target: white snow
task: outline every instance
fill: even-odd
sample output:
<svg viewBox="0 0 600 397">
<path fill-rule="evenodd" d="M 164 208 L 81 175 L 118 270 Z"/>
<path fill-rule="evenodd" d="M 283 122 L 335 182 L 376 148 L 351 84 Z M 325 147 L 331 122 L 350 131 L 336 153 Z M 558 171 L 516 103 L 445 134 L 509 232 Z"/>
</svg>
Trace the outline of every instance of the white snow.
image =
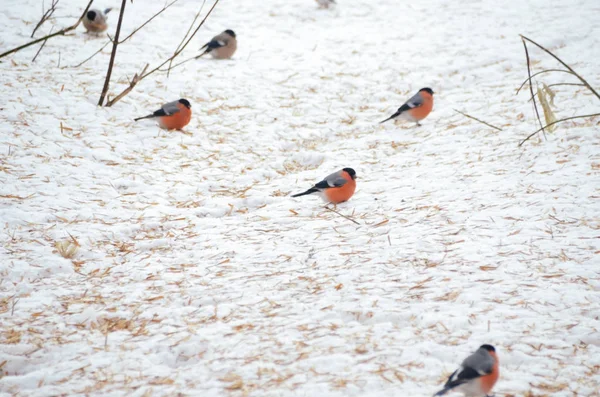
<svg viewBox="0 0 600 397">
<path fill-rule="evenodd" d="M 86 35 L 83 30 L 49 40 L 34 64 L 37 45 L 0 60 L 0 394 L 26 396 L 72 395 L 139 396 L 428 396 L 436 392 L 463 358 L 485 342 L 497 346 L 502 374 L 494 390 L 496 396 L 598 396 L 600 387 L 600 118 L 565 121 L 543 141 L 535 138 L 519 148 L 517 143 L 538 127 L 527 90 L 514 94 L 527 75 L 521 33 L 552 50 L 599 90 L 600 86 L 600 9 L 596 0 L 469 1 L 424 0 L 419 2 L 338 0 L 337 7 L 321 11 L 314 0 L 222 1 L 180 59 L 195 55 L 199 47 L 224 28 L 236 31 L 239 49 L 231 61 L 202 59 L 145 80 L 113 108 L 97 108 L 111 47 L 78 68 L 72 68 L 102 47 L 108 38 Z M 118 49 L 110 94 L 114 97 L 147 62 L 152 67 L 173 52 L 202 2 L 181 0 Z M 324 209 L 318 197 L 289 198 L 340 167 L 353 167 L 359 176 L 356 196 L 336 209 L 361 225 Z M 5 0 L 0 18 L 0 52 L 26 42 L 42 12 L 40 0 Z M 132 121 L 181 96 L 191 101 L 194 116 L 185 133 L 161 131 L 152 120 Z M 379 124 L 421 87 L 436 91 L 434 110 L 418 129 L 411 123 Z M 556 86 L 557 117 L 598 113 L 600 101 L 582 86 Z M 127 1 L 122 38 L 164 5 L 160 0 Z M 35 37 L 72 23 L 86 6 L 86 0 L 60 0 L 54 20 L 44 25 Z M 561 65 L 530 44 L 534 72 Z M 81 244 L 73 259 L 62 258 L 55 246 L 74 240 Z M 578 82 L 574 77 L 561 73 L 539 75 L 538 83 Z M 454 108 L 503 128 L 499 132 L 455 113 Z M 118 0 L 95 1 L 95 7 L 120 7 Z M 109 15 L 109 34 L 115 34 L 117 9 Z"/>
</svg>

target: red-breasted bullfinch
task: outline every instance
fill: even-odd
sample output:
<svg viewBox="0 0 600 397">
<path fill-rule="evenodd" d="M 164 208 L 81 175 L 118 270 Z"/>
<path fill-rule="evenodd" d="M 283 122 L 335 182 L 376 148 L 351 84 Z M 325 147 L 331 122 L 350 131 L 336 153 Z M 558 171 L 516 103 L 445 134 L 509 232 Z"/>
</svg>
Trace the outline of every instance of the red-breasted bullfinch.
<svg viewBox="0 0 600 397">
<path fill-rule="evenodd" d="M 149 115 L 134 119 L 134 121 L 150 118 L 158 118 L 158 120 L 160 127 L 168 130 L 184 128 L 191 120 L 191 105 L 189 101 L 185 99 L 181 99 L 164 104 L 160 109 Z"/>
<path fill-rule="evenodd" d="M 106 31 L 108 27 L 107 22 L 107 15 L 113 8 L 108 8 L 103 11 L 96 9 L 92 9 L 88 10 L 88 11 L 83 19 L 83 24 L 87 31 L 87 32 L 100 33 Z"/>
<path fill-rule="evenodd" d="M 474 353 L 466 358 L 458 369 L 450 376 L 443 389 L 433 395 L 435 396 L 441 396 L 452 390 L 462 392 L 464 396 L 471 397 L 481 397 L 486 396 L 491 391 L 499 376 L 499 363 L 495 348 L 489 344 L 484 344 Z"/>
<path fill-rule="evenodd" d="M 333 0 L 316 0 L 319 6 L 319 8 L 323 8 L 326 9 L 333 5 L 338 4 Z"/>
<path fill-rule="evenodd" d="M 218 35 L 214 37 L 210 41 L 200 48 L 200 50 L 206 49 L 203 53 L 195 58 L 198 58 L 208 53 L 215 59 L 230 59 L 235 52 L 237 48 L 237 44 L 236 35 L 233 30 L 228 29 Z"/>
<path fill-rule="evenodd" d="M 336 204 L 344 202 L 350 199 L 354 194 L 356 187 L 356 173 L 354 169 L 350 168 L 345 168 L 332 174 L 331 174 L 305 192 L 293 195 L 290 197 L 297 197 L 316 193 L 326 201 L 330 203 Z"/>
<path fill-rule="evenodd" d="M 416 122 L 418 126 L 422 125 L 419 122 L 429 115 L 433 107 L 433 95 L 434 93 L 431 88 L 421 88 L 419 92 L 412 97 L 406 102 L 390 117 L 380 122 L 383 123 L 392 119 L 401 119 Z"/>
</svg>

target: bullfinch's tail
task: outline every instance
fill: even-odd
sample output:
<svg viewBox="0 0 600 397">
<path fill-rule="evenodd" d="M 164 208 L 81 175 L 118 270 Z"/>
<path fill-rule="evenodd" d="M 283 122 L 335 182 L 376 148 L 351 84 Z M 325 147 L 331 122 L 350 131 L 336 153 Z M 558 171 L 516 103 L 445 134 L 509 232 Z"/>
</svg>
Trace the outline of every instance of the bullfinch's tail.
<svg viewBox="0 0 600 397">
<path fill-rule="evenodd" d="M 454 387 L 445 387 L 445 388 L 439 391 L 432 396 L 434 397 L 440 396 L 444 395 L 452 389 Z"/>
<path fill-rule="evenodd" d="M 320 190 L 313 188 L 306 190 L 305 192 L 293 195 L 290 197 L 298 197 L 302 196 L 307 195 L 318 192 Z"/>
<path fill-rule="evenodd" d="M 151 114 L 149 115 L 133 119 L 135 120 L 133 121 L 136 121 L 144 119 L 156 117 L 155 116 L 154 114 Z"/>
<path fill-rule="evenodd" d="M 390 120 L 393 119 L 401 114 L 401 112 L 397 112 L 395 113 L 391 116 L 388 118 L 380 122 L 380 124 L 381 124 Z"/>
</svg>

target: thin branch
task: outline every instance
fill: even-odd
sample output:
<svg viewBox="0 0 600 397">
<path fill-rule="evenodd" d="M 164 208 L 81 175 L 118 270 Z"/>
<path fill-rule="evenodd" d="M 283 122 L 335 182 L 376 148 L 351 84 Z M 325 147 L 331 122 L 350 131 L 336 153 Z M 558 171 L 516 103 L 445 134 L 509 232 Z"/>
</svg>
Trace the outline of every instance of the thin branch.
<svg viewBox="0 0 600 397">
<path fill-rule="evenodd" d="M 539 72 L 533 74 L 531 77 L 532 78 L 538 75 L 550 72 L 562 72 L 570 74 L 574 74 L 573 73 L 567 70 L 559 69 L 546 69 L 548 70 L 543 70 Z M 521 85 L 517 90 L 515 95 L 518 95 L 520 91 L 528 81 L 529 83 L 530 79 L 531 78 L 527 78 Z"/>
<path fill-rule="evenodd" d="M 52 0 L 51 8 L 44 12 L 40 20 L 35 27 L 30 37 L 33 38 L 35 33 L 42 24 L 49 20 L 52 15 L 56 10 L 56 7 L 59 1 L 60 0 Z"/>
<path fill-rule="evenodd" d="M 153 74 L 158 71 L 165 71 L 160 68 L 171 62 L 181 54 L 194 37 L 199 30 L 201 28 L 220 0 L 216 0 L 215 2 L 206 15 L 200 23 L 194 30 L 187 40 L 185 40 L 184 44 L 178 49 L 168 58 L 153 69 L 148 72 L 143 73 L 139 75 L 135 83 L 131 82 L 129 86 L 115 98 L 109 102 L 111 106 L 128 93 L 135 87 L 135 85 L 147 77 Z M 148 68 L 145 66 L 144 71 Z M 114 40 L 118 40 L 117 36 Z"/>
<path fill-rule="evenodd" d="M 551 123 L 545 126 L 544 128 L 546 128 L 561 122 L 575 119 L 600 116 L 600 112 L 595 114 L 583 115 L 570 117 L 558 120 Z M 529 136 L 519 143 L 519 147 L 521 146 L 527 141 L 541 131 L 542 131 L 542 129 L 538 129 L 538 130 L 531 134 Z"/>
<path fill-rule="evenodd" d="M 129 35 L 119 42 L 119 44 L 122 44 L 129 39 L 136 33 L 157 17 L 166 10 L 174 4 L 180 0 L 174 0 L 170 3 L 165 5 L 161 10 L 156 13 L 149 19 L 137 28 L 132 31 Z"/>
<path fill-rule="evenodd" d="M 179 44 L 178 45 L 176 49 L 176 53 L 177 52 L 186 39 L 194 25 L 201 13 L 206 2 L 206 0 L 203 0 L 203 2 L 199 10 L 196 14 L 186 33 Z M 169 63 L 169 66 L 167 70 L 167 78 L 169 77 L 172 66 L 173 59 L 171 59 Z M 181 63 L 177 65 L 175 66 L 177 66 L 181 64 Z"/>
<path fill-rule="evenodd" d="M 172 66 L 170 66 L 166 69 L 160 69 L 157 71 L 163 72 L 167 72 L 167 76 L 169 74 L 170 70 L 174 69 L 192 60 L 198 59 L 199 57 L 200 56 L 195 56 L 190 58 L 189 58 Z M 171 61 L 172 63 L 172 60 Z"/>
<path fill-rule="evenodd" d="M 102 106 L 109 89 L 111 75 L 116 55 L 117 49 L 119 42 L 119 36 L 126 5 L 127 0 L 122 0 L 122 4 L 119 15 L 119 18 L 116 30 L 115 37 L 108 68 L 103 88 L 98 104 L 98 106 Z"/>
<path fill-rule="evenodd" d="M 215 2 L 205 17 L 194 31 L 190 36 L 182 47 L 174 53 L 171 57 L 149 72 L 141 77 L 144 78 L 154 73 L 160 69 L 160 68 L 166 64 L 172 59 L 176 58 L 187 46 L 191 41 L 195 35 L 203 25 L 208 17 L 212 12 L 220 0 L 216 0 Z"/>
<path fill-rule="evenodd" d="M 600 99 L 600 94 L 594 90 L 588 82 L 582 77 L 573 70 L 569 65 L 564 62 L 558 57 L 544 47 L 530 39 L 520 34 L 521 38 L 530 42 L 547 53 L 559 62 L 564 66 L 584 84 L 594 95 Z"/>
<path fill-rule="evenodd" d="M 31 62 L 34 63 L 37 57 L 40 53 L 44 47 L 47 41 L 47 38 L 42 44 L 37 52 L 33 58 Z M 52 27 L 50 32 L 52 32 Z"/>
<path fill-rule="evenodd" d="M 524 37 L 525 36 L 521 36 L 525 51 L 528 75 L 529 86 L 532 99 L 533 99 L 533 103 L 536 115 L 539 123 L 541 127 L 541 130 L 545 137 L 545 132 L 543 124 L 541 121 L 541 118 L 537 107 L 537 103 L 535 99 L 531 78 L 531 74 L 530 61 L 528 50 Z"/>
<path fill-rule="evenodd" d="M 360 225 L 360 223 L 353 219 L 347 216 L 342 214 L 335 210 L 327 206 L 324 206 L 325 209 L 335 213 L 340 216 L 351 221 L 352 222 L 358 225 Z"/>
<path fill-rule="evenodd" d="M 78 64 L 74 66 L 71 67 L 73 68 L 77 68 L 81 66 L 85 63 L 92 59 L 95 56 L 101 52 L 107 45 L 111 43 L 110 39 L 109 41 L 105 43 L 102 47 L 89 57 L 83 61 Z"/>
<path fill-rule="evenodd" d="M 63 35 L 63 36 L 67 33 L 77 28 L 85 16 L 87 12 L 91 6 L 94 0 L 90 0 L 88 4 L 83 12 L 80 17 L 74 25 L 68 27 L 56 32 L 40 38 L 0 54 L 0 58 L 1 58 L 41 42 L 45 41 L 51 38 L 56 36 Z"/>
<path fill-rule="evenodd" d="M 131 81 L 129 86 L 118 95 L 114 98 L 111 99 L 107 101 L 106 106 L 106 107 L 110 107 L 129 93 L 136 86 L 140 79 L 140 75 L 141 77 L 146 71 L 150 64 L 146 64 L 145 66 L 139 74 L 136 73 Z"/>
<path fill-rule="evenodd" d="M 490 127 L 495 129 L 499 131 L 502 131 L 502 129 L 486 122 L 474 117 L 462 112 L 455 109 L 453 110 L 458 113 L 459 113 L 468 118 L 472 119 Z"/>
</svg>

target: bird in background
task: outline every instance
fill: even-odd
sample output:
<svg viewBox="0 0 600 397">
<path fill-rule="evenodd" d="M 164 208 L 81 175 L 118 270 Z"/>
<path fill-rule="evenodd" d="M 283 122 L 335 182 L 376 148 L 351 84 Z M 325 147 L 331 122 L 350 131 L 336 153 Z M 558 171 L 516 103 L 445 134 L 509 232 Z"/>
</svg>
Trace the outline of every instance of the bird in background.
<svg viewBox="0 0 600 397">
<path fill-rule="evenodd" d="M 313 194 L 317 194 L 326 201 L 333 204 L 338 204 L 349 200 L 354 194 L 356 187 L 356 173 L 354 169 L 350 168 L 343 168 L 343 169 L 329 175 L 321 181 L 317 183 L 311 188 L 302 193 L 292 195 L 291 197 L 298 197 Z"/>
<path fill-rule="evenodd" d="M 214 37 L 207 43 L 200 48 L 200 50 L 206 49 L 202 54 L 195 58 L 199 58 L 208 53 L 215 59 L 228 59 L 232 57 L 235 52 L 237 48 L 237 44 L 236 35 L 233 30 L 228 29 Z"/>
<path fill-rule="evenodd" d="M 380 124 L 393 119 L 399 119 L 408 120 L 414 122 L 419 126 L 421 125 L 419 122 L 428 116 L 433 107 L 433 95 L 434 93 L 431 88 L 422 88 L 422 89 L 401 106 L 392 116 L 380 122 Z"/>
<path fill-rule="evenodd" d="M 434 394 L 434 397 L 444 395 L 450 391 L 455 391 L 462 392 L 464 396 L 471 397 L 484 397 L 491 391 L 499 376 L 499 363 L 495 348 L 489 344 L 485 344 L 480 346 L 478 350 L 463 361 L 461 365 L 448 379 L 443 389 Z"/>
<path fill-rule="evenodd" d="M 97 33 L 101 33 L 107 30 L 108 27 L 107 22 L 107 15 L 113 8 L 108 8 L 103 11 L 96 9 L 92 9 L 88 10 L 88 11 L 83 19 L 83 24 L 87 31 L 88 32 Z"/>
<path fill-rule="evenodd" d="M 328 9 L 329 7 L 338 4 L 333 0 L 316 0 L 316 1 L 318 4 L 319 8 Z"/>
<path fill-rule="evenodd" d="M 191 110 L 191 105 L 189 101 L 185 99 L 181 99 L 164 104 L 160 109 L 147 116 L 136 118 L 134 121 L 150 118 L 158 118 L 159 125 L 162 128 L 170 130 L 175 129 L 179 130 L 185 127 L 190 122 L 192 113 Z"/>
</svg>

